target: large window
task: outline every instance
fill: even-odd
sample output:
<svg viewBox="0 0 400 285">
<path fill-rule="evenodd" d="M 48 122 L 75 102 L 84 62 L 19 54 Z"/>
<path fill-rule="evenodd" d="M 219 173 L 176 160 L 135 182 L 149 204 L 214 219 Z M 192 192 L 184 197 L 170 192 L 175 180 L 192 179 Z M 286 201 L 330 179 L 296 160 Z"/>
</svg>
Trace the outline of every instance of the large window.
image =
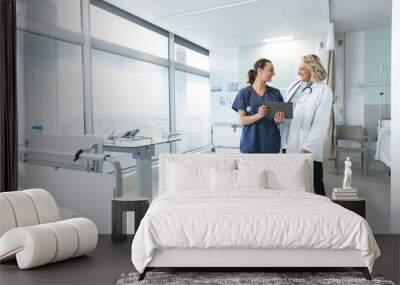
<svg viewBox="0 0 400 285">
<path fill-rule="evenodd" d="M 134 129 L 141 129 L 138 135 L 154 137 L 158 137 L 169 132 L 168 68 L 128 58 L 93 49 L 92 52 L 92 86 L 94 129 L 94 134 L 99 136 L 106 137 L 110 135 L 113 131 L 121 132 Z M 135 165 L 135 160 L 132 159 L 131 155 L 119 153 L 112 153 L 121 163 L 124 168 L 130 167 Z M 156 148 L 156 157 L 161 152 L 169 152 L 169 145 L 162 145 Z"/>
<path fill-rule="evenodd" d="M 83 93 L 82 70 L 82 51 L 81 46 L 41 36 L 26 32 L 18 31 L 17 38 L 18 71 L 18 92 L 20 108 L 25 110 L 25 129 L 27 134 L 32 131 L 32 126 L 41 125 L 43 134 L 81 135 L 84 133 L 83 112 Z"/>
<path fill-rule="evenodd" d="M 91 35 L 99 39 L 114 43 L 126 47 L 134 49 L 160 57 L 164 58 L 168 58 L 168 38 L 164 36 L 143 27 L 119 16 L 113 14 L 101 8 L 91 5 L 90 10 Z"/>
<path fill-rule="evenodd" d="M 152 136 L 158 136 L 169 131 L 168 83 L 168 69 L 164 67 L 96 50 L 92 50 L 92 83 L 93 105 L 94 131 L 95 135 L 108 136 L 112 131 L 117 130 L 121 131 L 139 128 L 141 135 Z"/>
<path fill-rule="evenodd" d="M 209 71 L 209 56 L 203 54 L 183 46 L 179 44 L 175 43 L 175 61 L 181 64 L 187 65 L 193 67 L 206 71 Z"/>
<path fill-rule="evenodd" d="M 121 132 L 138 128 L 141 136 L 160 137 L 177 132 L 182 134 L 181 141 L 175 144 L 164 144 L 156 147 L 156 158 L 159 153 L 172 151 L 183 152 L 192 151 L 209 145 L 209 59 L 207 50 L 114 6 L 107 1 L 97 0 L 17 0 L 17 27 L 18 31 L 17 56 L 18 75 L 19 135 L 21 144 L 33 131 L 48 134 L 75 135 L 92 134 L 106 138 L 114 131 Z M 121 159 L 124 167 L 132 166 L 134 162 L 128 155 L 112 153 Z"/>
<path fill-rule="evenodd" d="M 17 0 L 17 14 L 24 17 L 29 23 L 27 24 L 42 25 L 40 26 L 47 25 L 59 27 L 77 32 L 81 32 L 81 0 Z"/>
<path fill-rule="evenodd" d="M 210 103 L 209 90 L 209 79 L 207 78 L 180 71 L 175 71 L 175 90 L 176 112 L 177 132 L 182 134 L 182 141 L 178 142 L 177 147 L 177 152 L 183 152 L 188 151 L 208 145 L 210 136 L 209 121 L 209 108 Z"/>
</svg>

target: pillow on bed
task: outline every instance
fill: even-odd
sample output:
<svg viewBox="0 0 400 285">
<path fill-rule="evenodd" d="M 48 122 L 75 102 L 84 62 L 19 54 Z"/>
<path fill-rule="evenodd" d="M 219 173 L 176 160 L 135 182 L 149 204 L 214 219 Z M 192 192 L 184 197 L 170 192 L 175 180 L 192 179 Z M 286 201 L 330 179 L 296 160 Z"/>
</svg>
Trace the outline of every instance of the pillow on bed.
<svg viewBox="0 0 400 285">
<path fill-rule="evenodd" d="M 297 163 L 292 163 L 290 167 L 285 167 L 284 172 L 282 169 L 278 168 L 269 169 L 267 174 L 268 180 L 268 188 L 275 190 L 302 191 L 305 192 L 307 188 L 307 184 L 305 172 L 306 166 L 304 162 L 295 162 Z"/>
<path fill-rule="evenodd" d="M 309 171 L 307 165 L 304 160 L 284 160 L 286 159 L 272 161 L 268 161 L 260 159 L 238 159 L 238 166 L 239 170 L 255 171 L 263 168 L 266 169 L 267 180 L 267 186 L 266 188 L 274 190 L 301 191 L 307 191 L 310 181 L 307 179 Z"/>
<path fill-rule="evenodd" d="M 232 190 L 236 189 L 236 170 L 228 169 L 223 169 L 211 168 L 211 189 L 214 190 L 222 190 L 220 189 L 228 190 Z"/>
<path fill-rule="evenodd" d="M 169 162 L 167 166 L 168 166 L 166 184 L 166 191 L 181 191 L 197 189 L 198 190 L 211 190 L 211 168 L 220 169 L 226 171 L 233 170 L 235 167 L 235 160 L 221 160 L 211 164 L 206 162 L 202 163 L 192 163 L 189 161 Z"/>
<path fill-rule="evenodd" d="M 267 188 L 267 171 L 264 169 L 260 170 L 236 170 L 237 183 L 237 187 L 238 189 L 243 188 Z"/>
<path fill-rule="evenodd" d="M 267 184 L 267 180 L 266 173 L 265 169 L 261 170 L 237 170 L 221 169 L 211 168 L 211 190 L 238 190 L 244 188 L 266 188 Z"/>
</svg>

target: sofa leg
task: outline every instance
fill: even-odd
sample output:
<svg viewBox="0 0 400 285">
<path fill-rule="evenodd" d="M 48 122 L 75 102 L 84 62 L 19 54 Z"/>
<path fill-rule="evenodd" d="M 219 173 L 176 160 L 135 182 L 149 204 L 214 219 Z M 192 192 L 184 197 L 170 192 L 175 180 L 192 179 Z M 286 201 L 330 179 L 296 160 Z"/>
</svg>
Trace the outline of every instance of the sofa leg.
<svg viewBox="0 0 400 285">
<path fill-rule="evenodd" d="M 362 272 L 366 280 L 372 280 L 371 276 L 367 267 L 358 267 L 353 269 L 356 269 L 354 270 L 360 271 Z"/>
<path fill-rule="evenodd" d="M 148 270 L 146 267 L 143 272 L 139 274 L 138 281 L 142 281 L 145 277 Z"/>
</svg>

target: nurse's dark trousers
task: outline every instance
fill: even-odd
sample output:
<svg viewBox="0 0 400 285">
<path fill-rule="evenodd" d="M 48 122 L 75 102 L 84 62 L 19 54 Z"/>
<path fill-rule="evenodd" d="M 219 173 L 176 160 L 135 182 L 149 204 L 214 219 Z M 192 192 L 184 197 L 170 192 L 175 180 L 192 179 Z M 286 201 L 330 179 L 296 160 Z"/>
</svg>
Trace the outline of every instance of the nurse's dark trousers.
<svg viewBox="0 0 400 285">
<path fill-rule="evenodd" d="M 316 194 L 326 196 L 325 191 L 325 189 L 323 181 L 323 166 L 322 162 L 320 162 L 314 161 L 314 191 Z"/>
</svg>

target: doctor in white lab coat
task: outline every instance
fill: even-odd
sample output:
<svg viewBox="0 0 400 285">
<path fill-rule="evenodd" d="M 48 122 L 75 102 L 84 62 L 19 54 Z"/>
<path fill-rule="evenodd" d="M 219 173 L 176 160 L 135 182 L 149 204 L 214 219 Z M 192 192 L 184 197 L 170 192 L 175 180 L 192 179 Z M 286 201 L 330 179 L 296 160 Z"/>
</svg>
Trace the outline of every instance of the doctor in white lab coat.
<svg viewBox="0 0 400 285">
<path fill-rule="evenodd" d="M 329 127 L 332 103 L 332 91 L 325 81 L 327 74 L 318 56 L 314 55 L 302 56 L 298 72 L 300 80 L 290 85 L 284 98 L 285 102 L 289 102 L 293 103 L 294 107 L 293 119 L 288 121 L 281 125 L 281 147 L 283 152 L 292 153 L 312 153 L 314 161 L 314 190 L 316 194 L 325 195 L 325 190 L 323 182 L 323 151 L 324 143 L 327 133 Z"/>
</svg>

